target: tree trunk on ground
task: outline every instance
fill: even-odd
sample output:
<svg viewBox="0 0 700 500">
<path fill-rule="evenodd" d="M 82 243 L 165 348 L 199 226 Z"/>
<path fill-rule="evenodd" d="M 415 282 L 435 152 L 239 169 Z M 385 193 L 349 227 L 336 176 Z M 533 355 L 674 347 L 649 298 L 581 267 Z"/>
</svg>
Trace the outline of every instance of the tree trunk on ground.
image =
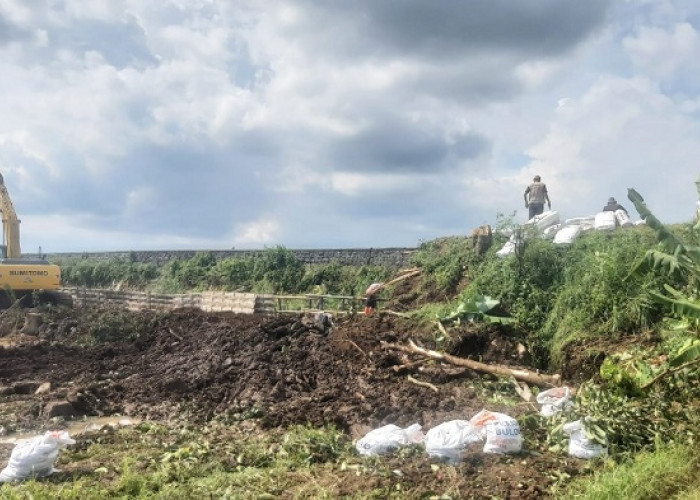
<svg viewBox="0 0 700 500">
<path fill-rule="evenodd" d="M 522 369 L 516 369 L 501 365 L 491 365 L 455 356 L 445 353 L 431 350 L 420 347 L 410 340 L 408 346 L 404 346 L 385 342 L 380 343 L 383 349 L 396 350 L 419 355 L 428 358 L 443 361 L 458 366 L 463 366 L 478 372 L 491 374 L 499 377 L 510 378 L 512 377 L 518 380 L 541 387 L 554 387 L 560 385 L 561 381 L 561 376 L 557 374 L 552 375 L 546 374 L 542 374 Z"/>
</svg>

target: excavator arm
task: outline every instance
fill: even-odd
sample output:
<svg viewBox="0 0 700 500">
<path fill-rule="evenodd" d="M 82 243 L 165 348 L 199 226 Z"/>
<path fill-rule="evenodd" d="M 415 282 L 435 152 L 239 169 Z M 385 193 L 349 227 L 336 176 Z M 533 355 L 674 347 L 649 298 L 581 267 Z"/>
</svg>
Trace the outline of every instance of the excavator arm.
<svg viewBox="0 0 700 500">
<path fill-rule="evenodd" d="M 5 257 L 10 258 L 21 258 L 20 237 L 20 232 L 19 227 L 20 221 L 17 215 L 3 179 L 2 175 L 0 175 L 0 210 L 2 213 L 3 235 L 3 242 L 6 246 L 6 253 Z"/>
</svg>

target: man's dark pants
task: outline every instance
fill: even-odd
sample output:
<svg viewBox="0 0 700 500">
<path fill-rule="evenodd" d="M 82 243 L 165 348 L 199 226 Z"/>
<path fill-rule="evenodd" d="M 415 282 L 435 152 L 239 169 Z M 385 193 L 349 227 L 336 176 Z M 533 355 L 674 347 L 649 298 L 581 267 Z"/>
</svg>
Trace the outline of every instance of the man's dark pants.
<svg viewBox="0 0 700 500">
<path fill-rule="evenodd" d="M 542 203 L 529 203 L 529 219 L 532 219 L 534 216 L 542 214 L 544 209 L 544 204 Z"/>
</svg>

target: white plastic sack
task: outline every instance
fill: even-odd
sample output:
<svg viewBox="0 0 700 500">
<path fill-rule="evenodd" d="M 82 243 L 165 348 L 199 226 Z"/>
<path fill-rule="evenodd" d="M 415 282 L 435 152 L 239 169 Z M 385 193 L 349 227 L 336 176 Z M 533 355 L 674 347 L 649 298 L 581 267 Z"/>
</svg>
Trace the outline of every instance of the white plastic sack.
<svg viewBox="0 0 700 500">
<path fill-rule="evenodd" d="M 595 222 L 595 216 L 585 216 L 581 217 L 577 217 L 566 219 L 563 226 L 575 225 L 586 226 L 594 226 Z"/>
<path fill-rule="evenodd" d="M 502 454 L 520 452 L 522 447 L 522 439 L 518 422 L 513 418 L 507 415 L 500 413 L 483 410 L 470 419 L 470 422 L 475 429 L 475 433 L 486 440 L 483 450 L 485 453 Z"/>
<path fill-rule="evenodd" d="M 568 450 L 569 456 L 584 459 L 590 459 L 607 455 L 608 451 L 607 446 L 591 441 L 587 436 L 585 429 L 581 420 L 579 420 L 563 425 L 563 431 L 570 436 L 569 448 Z"/>
<path fill-rule="evenodd" d="M 46 476 L 56 472 L 54 465 L 60 449 L 75 442 L 66 431 L 48 431 L 44 435 L 18 442 L 13 449 L 8 464 L 0 473 L 0 483 L 4 482 L 17 481 L 29 478 Z"/>
<path fill-rule="evenodd" d="M 556 234 L 560 229 L 561 228 L 561 224 L 554 224 L 554 225 L 547 227 L 543 232 L 543 236 L 546 238 L 550 239 L 554 238 Z"/>
<path fill-rule="evenodd" d="M 372 295 L 378 291 L 380 289 L 381 289 L 384 284 L 385 283 L 380 282 L 376 282 L 369 285 L 365 292 L 365 295 Z"/>
<path fill-rule="evenodd" d="M 461 453 L 470 445 L 484 440 L 469 421 L 463 420 L 452 420 L 438 425 L 432 428 L 426 433 L 424 442 L 427 453 L 432 457 L 437 457 L 444 460 L 449 463 L 453 464 L 458 463 L 461 459 Z"/>
<path fill-rule="evenodd" d="M 496 252 L 496 255 L 500 257 L 505 257 L 509 255 L 515 254 L 516 248 L 516 243 L 512 241 L 507 241 L 503 246 L 501 249 Z"/>
<path fill-rule="evenodd" d="M 629 227 L 634 225 L 629 216 L 624 210 L 617 210 L 614 212 L 618 225 L 621 227 Z"/>
<path fill-rule="evenodd" d="M 579 225 L 572 225 L 564 227 L 557 232 L 554 237 L 553 243 L 558 244 L 571 244 L 575 239 L 582 231 L 582 227 Z"/>
<path fill-rule="evenodd" d="M 543 232 L 546 228 L 559 223 L 560 221 L 559 215 L 557 211 L 550 210 L 543 213 L 535 216 L 524 224 L 529 225 L 534 225 L 539 233 Z"/>
<path fill-rule="evenodd" d="M 594 226 L 596 230 L 610 231 L 615 229 L 617 225 L 617 219 L 614 211 L 604 211 L 596 214 L 595 219 L 595 224 Z"/>
<path fill-rule="evenodd" d="M 541 406 L 540 415 L 547 417 L 555 415 L 573 406 L 570 396 L 570 389 L 565 386 L 550 389 L 542 392 L 537 395 L 536 400 Z"/>
<path fill-rule="evenodd" d="M 419 443 L 423 441 L 424 436 L 421 430 L 421 425 L 416 423 L 404 429 L 392 424 L 387 425 L 373 430 L 368 433 L 356 443 L 356 448 L 360 455 L 370 456 L 387 454 L 402 446 Z"/>
</svg>

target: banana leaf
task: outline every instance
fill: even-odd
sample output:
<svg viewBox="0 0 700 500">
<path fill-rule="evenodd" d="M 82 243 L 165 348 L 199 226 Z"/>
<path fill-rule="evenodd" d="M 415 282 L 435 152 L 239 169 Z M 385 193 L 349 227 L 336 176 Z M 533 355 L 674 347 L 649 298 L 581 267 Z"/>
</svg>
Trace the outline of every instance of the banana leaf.
<svg viewBox="0 0 700 500">
<path fill-rule="evenodd" d="M 508 324 L 514 322 L 513 318 L 491 314 L 500 304 L 501 302 L 489 296 L 481 295 L 472 300 L 461 302 L 454 311 L 446 316 L 439 318 L 439 321 L 443 323 L 451 322 L 455 322 L 459 323 L 464 320 L 474 323 L 479 322 L 497 323 Z"/>
</svg>

